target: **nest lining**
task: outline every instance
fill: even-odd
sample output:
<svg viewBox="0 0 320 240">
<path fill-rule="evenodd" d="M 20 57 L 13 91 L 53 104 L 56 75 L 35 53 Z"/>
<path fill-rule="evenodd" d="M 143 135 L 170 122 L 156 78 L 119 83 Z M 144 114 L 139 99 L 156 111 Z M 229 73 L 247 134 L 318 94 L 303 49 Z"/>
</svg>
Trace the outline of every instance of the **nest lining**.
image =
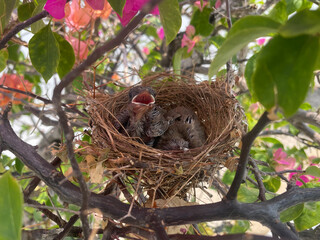
<svg viewBox="0 0 320 240">
<path fill-rule="evenodd" d="M 107 169 L 117 172 L 121 171 L 128 177 L 137 179 L 138 172 L 143 169 L 141 185 L 146 190 L 159 188 L 168 197 L 174 194 L 183 195 L 191 188 L 203 181 L 207 181 L 224 163 L 228 157 L 230 152 L 246 130 L 243 111 L 236 99 L 228 93 L 227 87 L 223 81 L 209 82 L 197 82 L 187 77 L 173 75 L 164 73 L 149 76 L 142 80 L 141 85 L 150 86 L 156 91 L 156 104 L 167 110 L 180 106 L 184 106 L 193 109 L 204 126 L 207 137 L 206 143 L 201 147 L 188 150 L 160 150 L 145 145 L 130 137 L 120 133 L 114 128 L 113 123 L 117 114 L 126 108 L 129 100 L 128 96 L 129 88 L 113 95 L 98 94 L 94 97 L 87 96 L 88 111 L 91 117 L 92 135 L 93 143 L 90 148 L 96 148 L 95 154 L 104 152 L 105 157 L 97 156 L 104 164 Z M 107 149 L 107 154 L 102 149 Z"/>
</svg>

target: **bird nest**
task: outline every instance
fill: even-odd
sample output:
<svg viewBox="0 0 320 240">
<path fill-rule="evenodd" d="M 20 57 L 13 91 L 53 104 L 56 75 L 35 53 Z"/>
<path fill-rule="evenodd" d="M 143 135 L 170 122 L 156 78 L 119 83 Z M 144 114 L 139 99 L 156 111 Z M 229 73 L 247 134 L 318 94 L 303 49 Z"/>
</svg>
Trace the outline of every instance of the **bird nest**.
<svg viewBox="0 0 320 240">
<path fill-rule="evenodd" d="M 88 112 L 91 118 L 90 123 L 92 132 L 91 154 L 95 156 L 95 161 L 103 162 L 104 172 L 119 176 L 136 189 L 141 188 L 150 194 L 150 190 L 161 194 L 160 198 L 167 198 L 171 196 L 184 196 L 189 189 L 197 186 L 204 181 L 209 181 L 216 171 L 221 168 L 229 157 L 231 152 L 246 130 L 243 111 L 237 100 L 230 94 L 227 86 L 224 81 L 208 82 L 198 82 L 188 77 L 178 76 L 165 73 L 145 77 L 140 85 L 152 87 L 156 92 L 156 104 L 168 111 L 178 106 L 184 106 L 193 110 L 203 125 L 207 138 L 203 146 L 187 150 L 161 150 L 146 145 L 127 135 L 116 130 L 114 126 L 115 116 L 125 109 L 129 101 L 128 94 L 129 88 L 113 95 L 99 94 L 87 96 Z"/>
</svg>

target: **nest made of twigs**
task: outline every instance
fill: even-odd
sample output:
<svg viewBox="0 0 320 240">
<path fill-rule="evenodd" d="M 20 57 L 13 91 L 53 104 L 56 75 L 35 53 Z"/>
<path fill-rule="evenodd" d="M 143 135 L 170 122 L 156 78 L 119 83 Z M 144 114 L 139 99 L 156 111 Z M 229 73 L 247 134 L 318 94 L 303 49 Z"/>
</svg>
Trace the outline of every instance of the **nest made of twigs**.
<svg viewBox="0 0 320 240">
<path fill-rule="evenodd" d="M 141 85 L 150 86 L 156 91 L 156 104 L 167 110 L 180 106 L 185 106 L 194 110 L 204 127 L 207 137 L 206 143 L 201 147 L 188 150 L 160 150 L 145 145 L 128 136 L 118 132 L 113 125 L 116 115 L 126 108 L 129 100 L 128 95 L 129 88 L 113 95 L 101 94 L 96 94 L 95 98 L 87 95 L 88 112 L 91 118 L 93 146 L 99 149 L 108 149 L 104 158 L 99 158 L 104 164 L 105 168 L 115 172 L 121 172 L 136 179 L 143 168 L 140 178 L 140 186 L 147 190 L 161 189 L 165 196 L 182 195 L 191 187 L 197 186 L 199 182 L 207 180 L 224 164 L 230 153 L 246 130 L 246 125 L 244 121 L 244 114 L 237 100 L 229 93 L 229 89 L 223 81 L 210 82 L 197 82 L 191 78 L 164 73 L 148 76 L 142 80 Z"/>
</svg>

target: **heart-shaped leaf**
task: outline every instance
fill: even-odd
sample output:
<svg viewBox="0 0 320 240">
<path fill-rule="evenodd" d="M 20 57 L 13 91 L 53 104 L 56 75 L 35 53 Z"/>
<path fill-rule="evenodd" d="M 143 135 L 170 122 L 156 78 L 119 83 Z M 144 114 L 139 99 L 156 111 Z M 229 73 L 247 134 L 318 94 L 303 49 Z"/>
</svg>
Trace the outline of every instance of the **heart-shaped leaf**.
<svg viewBox="0 0 320 240">
<path fill-rule="evenodd" d="M 293 38 L 284 38 L 280 36 L 277 36 L 271 39 L 268 43 L 260 52 L 257 57 L 255 65 L 255 70 L 252 76 L 252 83 L 254 94 L 263 105 L 268 110 L 276 106 L 281 108 L 286 117 L 288 117 L 294 114 L 303 102 L 306 96 L 310 82 L 313 78 L 313 73 L 318 55 L 319 41 L 317 37 L 305 35 Z"/>
<path fill-rule="evenodd" d="M 58 66 L 60 56 L 59 51 L 59 46 L 51 30 L 50 25 L 48 25 L 43 28 L 30 39 L 29 44 L 29 52 L 32 63 L 35 68 L 43 77 L 46 81 L 49 80 L 56 71 Z"/>
</svg>

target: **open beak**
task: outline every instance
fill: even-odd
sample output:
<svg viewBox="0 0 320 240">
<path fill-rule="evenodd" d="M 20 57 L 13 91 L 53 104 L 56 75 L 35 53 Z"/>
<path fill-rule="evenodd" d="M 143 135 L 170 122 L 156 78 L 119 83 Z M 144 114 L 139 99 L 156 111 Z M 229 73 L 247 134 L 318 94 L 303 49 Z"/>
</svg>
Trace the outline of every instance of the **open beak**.
<svg viewBox="0 0 320 240">
<path fill-rule="evenodd" d="M 134 97 L 131 102 L 134 104 L 145 105 L 145 106 L 154 104 L 155 103 L 155 99 L 154 96 L 152 96 L 148 91 L 144 91 L 135 96 Z"/>
</svg>

